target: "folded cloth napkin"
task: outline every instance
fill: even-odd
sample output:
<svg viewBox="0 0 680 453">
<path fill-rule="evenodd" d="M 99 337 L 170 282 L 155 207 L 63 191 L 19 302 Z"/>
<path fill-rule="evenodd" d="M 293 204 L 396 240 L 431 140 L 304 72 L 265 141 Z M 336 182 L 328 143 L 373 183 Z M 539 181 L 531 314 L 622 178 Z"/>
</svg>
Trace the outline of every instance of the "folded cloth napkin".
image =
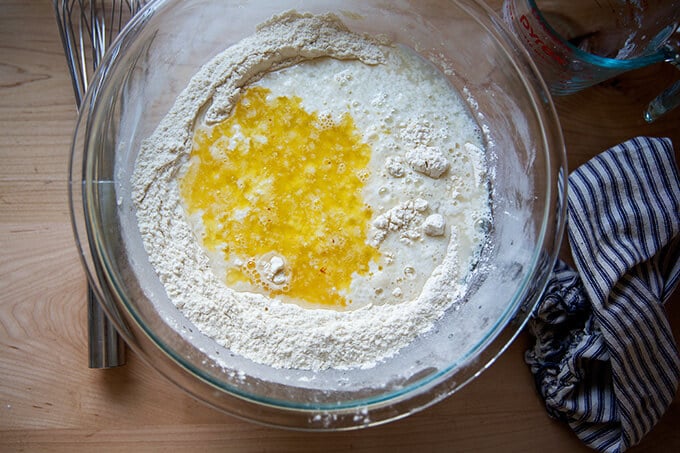
<svg viewBox="0 0 680 453">
<path fill-rule="evenodd" d="M 638 137 L 605 151 L 574 171 L 568 178 L 567 232 L 576 268 L 576 272 L 562 262 L 557 263 L 548 285 L 528 326 L 537 341 L 525 356 L 550 415 L 566 422 L 584 443 L 598 451 L 621 452 L 636 444 L 651 430 L 673 400 L 680 377 L 680 357 L 662 306 L 680 281 L 680 181 L 671 142 L 667 139 Z"/>
</svg>

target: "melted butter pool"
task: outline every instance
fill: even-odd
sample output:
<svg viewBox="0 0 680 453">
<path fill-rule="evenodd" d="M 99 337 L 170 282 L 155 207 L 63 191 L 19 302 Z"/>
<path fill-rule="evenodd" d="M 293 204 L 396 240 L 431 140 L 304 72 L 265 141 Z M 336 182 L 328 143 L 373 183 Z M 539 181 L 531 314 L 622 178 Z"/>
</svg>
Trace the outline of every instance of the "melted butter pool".
<svg viewBox="0 0 680 453">
<path fill-rule="evenodd" d="M 336 120 L 303 109 L 300 98 L 293 96 L 271 97 L 268 88 L 254 86 L 245 91 L 228 119 L 211 127 L 201 127 L 196 130 L 188 167 L 180 182 L 180 191 L 188 216 L 200 216 L 202 223 L 201 243 L 206 250 L 220 254 L 226 264 L 223 277 L 228 286 L 238 290 L 254 291 L 273 296 L 284 293 L 290 298 L 309 304 L 331 308 L 342 308 L 353 302 L 344 296 L 349 289 L 353 275 L 369 275 L 371 266 L 380 256 L 378 250 L 367 243 L 368 230 L 373 213 L 362 197 L 362 190 L 369 175 L 368 165 L 371 158 L 371 148 L 363 142 L 349 113 Z"/>
</svg>

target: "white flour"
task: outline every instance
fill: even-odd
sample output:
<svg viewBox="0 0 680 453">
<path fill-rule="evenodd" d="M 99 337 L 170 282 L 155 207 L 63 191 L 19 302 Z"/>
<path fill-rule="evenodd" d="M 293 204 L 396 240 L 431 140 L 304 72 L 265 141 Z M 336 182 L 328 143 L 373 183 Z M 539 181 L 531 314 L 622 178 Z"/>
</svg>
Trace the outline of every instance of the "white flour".
<svg viewBox="0 0 680 453">
<path fill-rule="evenodd" d="M 321 370 L 331 368 L 369 367 L 393 355 L 426 331 L 465 294 L 468 271 L 473 267 L 490 218 L 488 192 L 480 134 L 458 96 L 438 72 L 409 51 L 351 33 L 333 16 L 316 16 L 285 13 L 262 25 L 257 32 L 216 57 L 196 74 L 151 137 L 143 143 L 133 175 L 133 193 L 140 231 L 147 253 L 171 300 L 199 330 L 236 354 L 278 368 Z M 347 310 L 311 308 L 283 296 L 272 297 L 252 291 L 236 291 L 226 285 L 223 277 L 224 263 L 204 250 L 199 239 L 203 231 L 200 216 L 186 216 L 177 181 L 187 169 L 195 122 L 211 126 L 228 117 L 245 88 L 255 85 L 270 89 L 271 96 L 299 96 L 305 109 L 333 122 L 348 112 L 372 151 L 363 192 L 364 202 L 374 210 L 367 241 L 380 251 L 380 270 L 375 265 L 370 276 L 355 275 L 348 291 L 355 303 Z M 259 270 L 270 289 L 286 286 L 290 281 L 285 259 L 273 250 L 258 262 Z"/>
</svg>

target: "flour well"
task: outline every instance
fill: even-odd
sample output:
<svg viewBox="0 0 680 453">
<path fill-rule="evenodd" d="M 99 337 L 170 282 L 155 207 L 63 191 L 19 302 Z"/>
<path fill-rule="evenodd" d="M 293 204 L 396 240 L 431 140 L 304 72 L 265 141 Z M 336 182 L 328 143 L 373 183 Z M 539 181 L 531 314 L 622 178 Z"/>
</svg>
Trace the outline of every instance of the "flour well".
<svg viewBox="0 0 680 453">
<path fill-rule="evenodd" d="M 151 137 L 143 143 L 133 175 L 133 192 L 139 228 L 150 260 L 172 301 L 199 330 L 236 354 L 277 368 L 310 369 L 369 367 L 389 357 L 432 328 L 437 319 L 462 300 L 491 218 L 482 137 L 460 98 L 439 71 L 411 50 L 350 32 L 334 15 L 316 16 L 286 13 L 260 26 L 257 32 L 214 58 L 196 74 Z M 318 156 L 285 147 L 275 151 L 276 125 L 247 119 L 260 111 L 279 116 L 279 106 L 294 114 L 284 132 L 307 133 L 303 140 L 338 146 L 332 154 Z M 239 252 L 242 243 L 231 242 L 236 232 L 260 243 L 278 235 L 282 224 L 305 235 L 288 243 L 284 234 L 280 243 L 254 253 Z M 208 161 L 214 178 L 222 177 L 221 194 L 197 192 Z M 310 271 L 299 258 L 309 251 L 308 262 L 320 263 Z M 330 303 L 323 306 L 314 296 L 321 291 Z M 337 191 L 328 195 L 325 184 L 339 183 Z M 279 156 L 255 154 L 257 149 L 283 153 Z M 211 212 L 215 206 L 229 206 L 229 213 Z M 332 288 L 318 288 L 325 278 L 335 283 Z M 280 171 L 290 172 L 284 182 L 277 180 Z M 296 166 L 301 158 L 315 164 Z M 227 124 L 229 132 L 214 137 Z M 342 153 L 349 140 L 355 147 Z M 342 139 L 334 143 L 332 133 Z"/>
</svg>

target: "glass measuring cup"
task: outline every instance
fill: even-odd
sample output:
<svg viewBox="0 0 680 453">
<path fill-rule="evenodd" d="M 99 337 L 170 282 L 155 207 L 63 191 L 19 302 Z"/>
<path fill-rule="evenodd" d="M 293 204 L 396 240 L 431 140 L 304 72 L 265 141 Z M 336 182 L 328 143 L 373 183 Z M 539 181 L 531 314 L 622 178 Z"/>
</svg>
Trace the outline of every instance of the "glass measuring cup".
<svg viewBox="0 0 680 453">
<path fill-rule="evenodd" d="M 553 95 L 568 95 L 604 81 L 624 72 L 664 61 L 680 66 L 680 0 L 572 0 L 568 2 L 557 0 L 505 0 L 503 7 L 503 18 L 530 53 Z M 648 107 L 645 117 L 649 122 L 680 104 L 680 81 L 659 95 Z"/>
</svg>

